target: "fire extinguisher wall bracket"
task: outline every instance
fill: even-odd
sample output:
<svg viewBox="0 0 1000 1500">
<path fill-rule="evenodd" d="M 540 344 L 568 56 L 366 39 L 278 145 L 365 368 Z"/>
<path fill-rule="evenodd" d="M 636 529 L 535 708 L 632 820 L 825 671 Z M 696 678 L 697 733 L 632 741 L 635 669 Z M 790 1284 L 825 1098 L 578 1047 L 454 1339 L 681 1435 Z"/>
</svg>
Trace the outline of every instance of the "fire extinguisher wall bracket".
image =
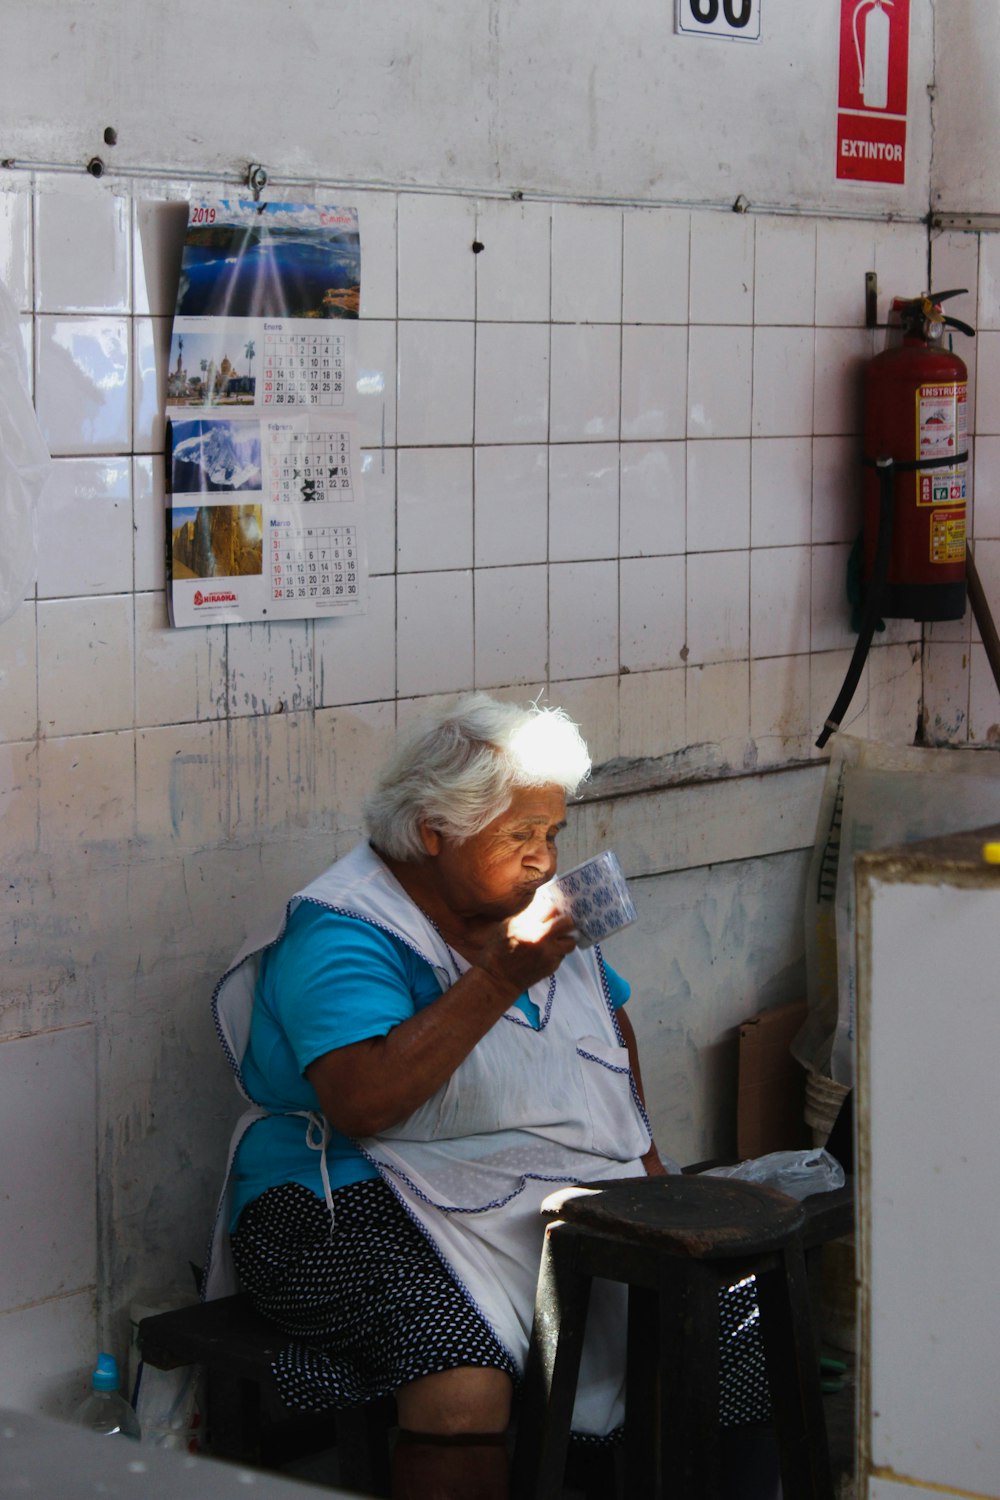
<svg viewBox="0 0 1000 1500">
<path fill-rule="evenodd" d="M 958 464 L 967 462 L 970 452 L 966 449 L 951 456 L 936 460 L 899 461 L 887 455 L 872 459 L 866 457 L 861 460 L 864 465 L 877 471 L 891 467 L 894 473 L 899 474 L 927 471 L 953 467 Z"/>
</svg>

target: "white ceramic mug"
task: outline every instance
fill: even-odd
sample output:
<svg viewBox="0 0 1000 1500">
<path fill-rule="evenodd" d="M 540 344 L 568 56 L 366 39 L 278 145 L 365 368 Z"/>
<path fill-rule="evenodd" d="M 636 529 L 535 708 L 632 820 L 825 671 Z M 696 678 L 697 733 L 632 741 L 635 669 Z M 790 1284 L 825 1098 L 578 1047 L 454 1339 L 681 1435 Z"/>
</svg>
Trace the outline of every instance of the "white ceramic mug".
<svg viewBox="0 0 1000 1500">
<path fill-rule="evenodd" d="M 558 909 L 572 917 L 577 934 L 578 946 L 583 949 L 604 940 L 613 933 L 635 922 L 638 916 L 616 854 L 608 850 L 557 876 L 542 889 Z"/>
</svg>

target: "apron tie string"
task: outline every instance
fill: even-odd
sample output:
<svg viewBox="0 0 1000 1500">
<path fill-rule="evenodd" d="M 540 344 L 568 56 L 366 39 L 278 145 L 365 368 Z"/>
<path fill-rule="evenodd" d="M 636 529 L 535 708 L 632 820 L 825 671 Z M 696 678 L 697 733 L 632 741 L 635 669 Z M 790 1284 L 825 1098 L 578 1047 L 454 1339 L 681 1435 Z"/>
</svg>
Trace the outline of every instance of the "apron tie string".
<svg viewBox="0 0 1000 1500">
<path fill-rule="evenodd" d="M 308 1149 L 320 1152 L 320 1172 L 324 1194 L 324 1198 L 330 1217 L 330 1236 L 332 1241 L 335 1225 L 335 1213 L 327 1160 L 327 1148 L 330 1138 L 330 1125 L 324 1116 L 315 1111 L 305 1114 L 307 1125 L 305 1140 Z"/>
</svg>

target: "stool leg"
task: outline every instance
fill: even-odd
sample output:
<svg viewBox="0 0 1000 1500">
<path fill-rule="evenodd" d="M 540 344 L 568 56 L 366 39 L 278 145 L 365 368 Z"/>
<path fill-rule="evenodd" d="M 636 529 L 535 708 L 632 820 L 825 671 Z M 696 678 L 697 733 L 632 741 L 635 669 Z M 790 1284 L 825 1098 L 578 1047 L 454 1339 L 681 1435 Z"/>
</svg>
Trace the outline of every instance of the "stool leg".
<svg viewBox="0 0 1000 1500">
<path fill-rule="evenodd" d="M 774 1421 L 779 1445 L 784 1500 L 832 1500 L 833 1490 L 819 1371 L 819 1360 L 814 1338 L 807 1277 L 801 1245 L 797 1238 L 786 1247 L 774 1268 L 757 1272 L 757 1290 Z"/>
<path fill-rule="evenodd" d="M 626 1411 L 624 1457 L 627 1496 L 651 1497 L 662 1493 L 659 1459 L 661 1433 L 659 1367 L 660 1334 L 659 1319 L 660 1299 L 656 1291 L 633 1284 L 628 1287 L 628 1323 L 626 1377 Z"/>
<path fill-rule="evenodd" d="M 266 1464 L 267 1456 L 264 1451 L 265 1425 L 263 1419 L 260 1385 L 253 1381 L 209 1368 L 206 1377 L 206 1427 L 210 1453 L 214 1456 L 251 1464 Z"/>
<path fill-rule="evenodd" d="M 395 1418 L 389 1402 L 382 1400 L 369 1403 L 363 1407 L 337 1410 L 333 1412 L 338 1460 L 338 1481 L 345 1489 L 367 1495 L 386 1496 L 390 1493 L 390 1463 L 388 1430 Z"/>
<path fill-rule="evenodd" d="M 671 1500 L 717 1500 L 719 1492 L 719 1284 L 714 1269 L 696 1263 L 671 1260 L 661 1266 L 659 1297 L 659 1473 L 657 1486 L 646 1491 L 628 1487 L 628 1494 L 670 1495 Z"/>
<path fill-rule="evenodd" d="M 542 1253 L 532 1329 L 519 1412 L 510 1491 L 521 1500 L 557 1500 L 563 1486 L 566 1456 L 590 1292 L 591 1279 L 577 1270 L 577 1235 L 567 1225 L 557 1221 L 547 1227 Z"/>
</svg>

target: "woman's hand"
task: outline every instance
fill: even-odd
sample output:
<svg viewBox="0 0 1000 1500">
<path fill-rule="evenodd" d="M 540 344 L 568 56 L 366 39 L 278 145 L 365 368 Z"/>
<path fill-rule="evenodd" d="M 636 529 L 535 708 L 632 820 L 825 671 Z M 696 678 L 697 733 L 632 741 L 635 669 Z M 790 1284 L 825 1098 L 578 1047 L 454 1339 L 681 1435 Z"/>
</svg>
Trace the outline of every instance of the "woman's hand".
<svg viewBox="0 0 1000 1500">
<path fill-rule="evenodd" d="M 538 981 L 551 975 L 576 945 L 572 919 L 562 914 L 547 901 L 539 903 L 537 898 L 526 910 L 507 920 L 484 947 L 475 965 L 512 991 L 512 1001 Z"/>
<path fill-rule="evenodd" d="M 643 1164 L 646 1175 L 653 1177 L 665 1177 L 670 1175 L 664 1165 L 654 1144 L 641 1159 Z"/>
</svg>

